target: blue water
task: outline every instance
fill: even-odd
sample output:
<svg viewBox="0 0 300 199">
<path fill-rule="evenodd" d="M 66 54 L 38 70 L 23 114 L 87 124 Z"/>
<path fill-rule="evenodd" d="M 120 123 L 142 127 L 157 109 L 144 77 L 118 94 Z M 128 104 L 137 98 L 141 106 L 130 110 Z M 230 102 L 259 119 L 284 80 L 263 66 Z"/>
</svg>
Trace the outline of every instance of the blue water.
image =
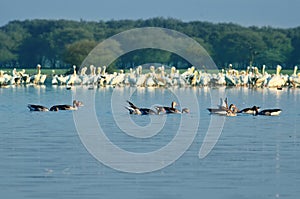
<svg viewBox="0 0 300 199">
<path fill-rule="evenodd" d="M 284 88 L 284 90 L 236 88 L 184 88 L 172 90 L 164 89 L 106 88 L 90 90 L 86 88 L 78 87 L 68 90 L 63 87 L 26 87 L 0 88 L 0 198 L 150 198 L 226 198 L 230 199 L 251 198 L 261 199 L 272 198 L 299 198 L 300 194 L 300 111 L 299 107 L 300 97 L 300 90 Z M 74 118 L 94 106 L 95 114 L 79 118 L 84 125 L 95 116 L 108 139 L 123 150 L 136 153 L 146 153 L 157 150 L 172 142 L 180 126 L 180 121 L 185 121 L 183 129 L 188 137 L 195 118 L 199 121 L 194 140 L 181 157 L 169 165 L 160 169 L 143 173 L 131 173 L 119 171 L 97 160 L 87 149 L 81 140 L 77 129 L 79 125 Z M 172 100 L 181 101 L 180 106 L 191 108 L 191 113 L 179 115 L 131 116 L 125 131 L 118 123 L 129 117 L 124 107 L 126 98 L 138 105 L 149 107 L 154 104 L 169 105 Z M 229 103 L 234 103 L 240 108 L 258 105 L 264 108 L 279 108 L 283 110 L 280 116 L 269 117 L 263 116 L 240 115 L 236 117 L 210 116 L 205 108 L 217 106 L 220 97 L 229 97 Z M 74 113 L 70 111 L 50 112 L 30 112 L 26 107 L 28 103 L 42 104 L 49 107 L 54 104 L 70 104 L 75 96 L 86 104 Z M 221 125 L 221 132 L 212 149 L 203 159 L 199 158 L 199 149 L 203 144 L 209 128 L 214 117 Z M 145 138 L 141 138 L 151 131 L 151 123 L 164 124 L 157 134 Z M 190 95 L 196 96 L 196 103 L 188 104 Z M 144 131 L 134 131 L 134 124 L 141 128 L 146 127 Z M 145 163 L 136 162 L 132 166 L 137 168 Z M 93 100 L 89 103 L 84 96 L 92 96 Z M 172 151 L 165 157 L 166 161 L 172 157 Z M 108 151 L 108 155 L 117 155 Z"/>
</svg>

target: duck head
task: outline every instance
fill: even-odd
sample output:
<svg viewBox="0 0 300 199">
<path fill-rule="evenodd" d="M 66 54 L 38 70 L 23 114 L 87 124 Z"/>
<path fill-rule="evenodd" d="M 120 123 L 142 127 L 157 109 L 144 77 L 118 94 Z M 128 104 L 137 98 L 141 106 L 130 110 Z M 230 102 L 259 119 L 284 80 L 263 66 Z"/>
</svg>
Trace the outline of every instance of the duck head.
<svg viewBox="0 0 300 199">
<path fill-rule="evenodd" d="M 257 106 L 253 106 L 252 109 L 253 110 L 257 110 L 257 111 L 261 108 Z"/>
<path fill-rule="evenodd" d="M 175 108 L 177 104 L 174 100 L 171 104 L 171 107 L 174 108 Z"/>
<path fill-rule="evenodd" d="M 190 110 L 187 108 L 183 108 L 182 111 L 182 113 L 190 113 Z"/>
<path fill-rule="evenodd" d="M 258 115 L 259 109 L 261 107 L 253 106 L 253 115 Z"/>
<path fill-rule="evenodd" d="M 234 113 L 237 113 L 238 111 L 238 109 L 234 104 L 230 104 L 229 108 L 229 112 L 230 111 Z"/>
<path fill-rule="evenodd" d="M 73 106 L 76 107 L 84 106 L 84 105 L 82 101 L 74 100 L 73 101 Z"/>
</svg>

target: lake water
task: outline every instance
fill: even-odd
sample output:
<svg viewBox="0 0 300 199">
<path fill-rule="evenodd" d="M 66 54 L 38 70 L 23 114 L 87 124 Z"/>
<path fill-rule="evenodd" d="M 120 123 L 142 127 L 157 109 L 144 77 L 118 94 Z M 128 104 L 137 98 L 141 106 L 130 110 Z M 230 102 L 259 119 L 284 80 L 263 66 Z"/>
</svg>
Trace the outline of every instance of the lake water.
<svg viewBox="0 0 300 199">
<path fill-rule="evenodd" d="M 0 198 L 150 198 L 202 198 L 249 199 L 284 198 L 294 199 L 300 197 L 300 111 L 299 107 L 300 97 L 300 89 L 290 89 L 286 88 L 282 90 L 237 88 L 180 88 L 172 90 L 166 89 L 102 88 L 92 90 L 82 87 L 77 87 L 67 91 L 65 87 L 38 86 L 0 88 L 0 178 Z M 217 106 L 220 97 L 229 97 L 229 103 L 234 103 L 240 108 L 257 105 L 263 108 L 279 108 L 283 110 L 280 116 L 269 117 L 265 116 L 240 115 L 235 117 L 210 116 L 205 108 Z M 178 101 L 180 106 L 192 109 L 190 114 L 142 116 L 130 116 L 125 108 L 127 98 L 137 105 L 147 107 L 156 104 L 169 105 L 172 100 Z M 73 97 L 86 103 L 76 112 L 67 111 L 53 112 L 30 112 L 27 107 L 27 103 L 42 104 L 49 107 L 54 104 L 70 104 Z M 125 153 L 109 151 L 100 139 L 97 146 L 97 129 L 90 124 L 96 120 L 107 139 Z M 147 161 L 147 154 L 177 143 L 173 150 L 167 150 L 163 157 L 153 156 Z M 199 158 L 199 149 L 204 147 L 204 154 Z M 134 159 L 138 153 L 142 154 L 140 159 Z M 90 133 L 86 137 L 81 129 Z M 181 142 L 175 142 L 177 136 Z M 96 139 L 84 140 L 87 137 Z M 107 159 L 101 163 L 101 158 Z"/>
</svg>

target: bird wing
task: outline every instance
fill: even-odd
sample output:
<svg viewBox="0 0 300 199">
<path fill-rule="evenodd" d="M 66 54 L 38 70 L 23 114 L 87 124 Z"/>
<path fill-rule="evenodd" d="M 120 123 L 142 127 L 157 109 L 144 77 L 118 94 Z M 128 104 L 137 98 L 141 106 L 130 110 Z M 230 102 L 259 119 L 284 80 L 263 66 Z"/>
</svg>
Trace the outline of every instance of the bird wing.
<svg viewBox="0 0 300 199">
<path fill-rule="evenodd" d="M 128 104 L 129 102 L 130 107 L 132 107 L 134 109 L 140 109 L 131 102 L 127 100 Z"/>
</svg>

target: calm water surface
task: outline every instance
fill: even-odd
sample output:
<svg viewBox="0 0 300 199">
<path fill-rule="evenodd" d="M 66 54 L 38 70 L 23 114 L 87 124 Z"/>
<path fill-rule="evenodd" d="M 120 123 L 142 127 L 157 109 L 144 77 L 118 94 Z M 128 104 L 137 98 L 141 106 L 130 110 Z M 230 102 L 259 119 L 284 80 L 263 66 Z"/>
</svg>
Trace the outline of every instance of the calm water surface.
<svg viewBox="0 0 300 199">
<path fill-rule="evenodd" d="M 127 117 L 128 113 L 123 107 L 126 103 L 121 103 L 112 109 L 111 101 L 114 90 L 117 95 L 124 96 L 131 94 L 130 98 L 135 104 L 149 107 L 154 104 L 161 104 L 168 105 L 173 100 L 177 100 L 176 95 L 168 89 L 161 89 L 105 88 L 90 90 L 80 87 L 68 91 L 63 87 L 51 87 L 22 87 L 0 88 L 0 178 L 0 198 L 150 198 L 224 198 L 229 199 L 254 198 L 258 199 L 275 198 L 285 198 L 294 199 L 300 197 L 300 111 L 299 107 L 300 97 L 300 89 L 284 89 L 280 91 L 268 89 L 233 88 L 229 89 L 221 88 L 217 89 L 209 88 L 186 88 L 176 89 L 183 99 L 190 94 L 197 95 L 198 110 L 191 110 L 190 115 L 168 115 L 162 129 L 157 135 L 147 138 L 137 138 L 124 133 L 115 121 Z M 143 153 L 159 149 L 169 143 L 176 134 L 181 117 L 194 118 L 200 113 L 199 125 L 195 139 L 189 148 L 179 159 L 169 166 L 157 171 L 140 174 L 121 172 L 106 166 L 94 158 L 86 149 L 79 138 L 74 121 L 72 112 L 30 112 L 26 107 L 28 103 L 42 104 L 48 106 L 55 104 L 70 104 L 75 93 L 89 94 L 92 92 L 94 96 L 94 104 L 97 117 L 101 126 L 109 139 L 124 150 Z M 220 97 L 229 97 L 229 103 L 234 103 L 240 108 L 258 105 L 264 108 L 280 108 L 284 111 L 277 117 L 243 115 L 235 117 L 219 117 L 218 120 L 225 121 L 221 134 L 215 146 L 205 158 L 199 159 L 198 154 L 213 116 L 209 115 L 206 108 L 217 105 Z M 138 126 L 147 126 L 152 120 L 147 116 L 131 116 L 131 120 Z M 89 104 L 77 111 L 85 111 Z M 187 103 L 180 105 L 194 107 Z M 82 118 L 83 122 L 90 118 Z M 163 122 L 164 116 L 152 116 L 161 117 Z"/>
</svg>

